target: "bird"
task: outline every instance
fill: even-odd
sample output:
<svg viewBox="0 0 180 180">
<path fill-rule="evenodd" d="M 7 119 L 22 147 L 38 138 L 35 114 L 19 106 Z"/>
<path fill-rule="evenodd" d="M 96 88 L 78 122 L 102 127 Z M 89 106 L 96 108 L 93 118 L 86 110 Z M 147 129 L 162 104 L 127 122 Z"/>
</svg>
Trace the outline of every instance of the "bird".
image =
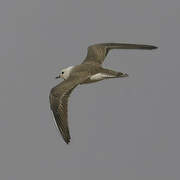
<svg viewBox="0 0 180 180">
<path fill-rule="evenodd" d="M 117 43 L 101 43 L 97 44 L 93 44 L 88 47 L 87 55 L 81 64 L 73 66 L 70 66 L 61 70 L 59 74 L 56 79 L 60 78 L 64 79 L 63 81 L 51 89 L 49 94 L 50 108 L 54 116 L 55 121 L 60 133 L 66 144 L 68 144 L 71 138 L 68 125 L 68 99 L 72 91 L 79 85 L 92 83 L 100 81 L 105 79 L 118 78 L 123 78 L 128 77 L 128 73 L 116 72 L 116 71 L 104 68 L 102 65 L 109 51 L 113 49 L 133 49 L 150 50 L 157 49 L 157 47 L 152 45 L 139 44 Z"/>
</svg>

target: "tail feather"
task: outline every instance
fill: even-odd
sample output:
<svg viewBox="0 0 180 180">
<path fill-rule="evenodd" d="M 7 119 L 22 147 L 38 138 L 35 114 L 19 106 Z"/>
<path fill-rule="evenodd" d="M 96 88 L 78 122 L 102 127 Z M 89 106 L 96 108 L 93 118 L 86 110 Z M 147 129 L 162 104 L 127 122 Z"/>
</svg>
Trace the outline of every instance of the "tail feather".
<svg viewBox="0 0 180 180">
<path fill-rule="evenodd" d="M 128 74 L 126 73 L 118 72 L 117 75 L 117 77 L 128 77 Z"/>
<path fill-rule="evenodd" d="M 102 68 L 101 71 L 101 73 L 107 75 L 107 78 L 115 78 L 122 77 L 126 77 L 129 75 L 126 73 L 118 72 L 108 69 L 106 69 Z"/>
</svg>

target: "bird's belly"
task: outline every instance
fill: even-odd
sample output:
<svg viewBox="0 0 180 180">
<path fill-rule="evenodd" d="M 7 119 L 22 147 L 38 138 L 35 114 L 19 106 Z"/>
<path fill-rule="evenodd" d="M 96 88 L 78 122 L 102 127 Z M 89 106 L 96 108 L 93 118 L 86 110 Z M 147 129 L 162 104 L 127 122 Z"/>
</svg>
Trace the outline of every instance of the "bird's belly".
<svg viewBox="0 0 180 180">
<path fill-rule="evenodd" d="M 100 81 L 104 79 L 115 77 L 115 76 L 102 73 L 97 73 L 97 74 L 90 76 L 87 80 L 80 84 L 85 84 L 94 83 Z"/>
<path fill-rule="evenodd" d="M 114 77 L 113 75 L 106 74 L 102 73 L 98 73 L 96 74 L 91 76 L 90 79 L 90 80 L 95 81 L 97 81 L 102 80 L 107 78 Z"/>
</svg>

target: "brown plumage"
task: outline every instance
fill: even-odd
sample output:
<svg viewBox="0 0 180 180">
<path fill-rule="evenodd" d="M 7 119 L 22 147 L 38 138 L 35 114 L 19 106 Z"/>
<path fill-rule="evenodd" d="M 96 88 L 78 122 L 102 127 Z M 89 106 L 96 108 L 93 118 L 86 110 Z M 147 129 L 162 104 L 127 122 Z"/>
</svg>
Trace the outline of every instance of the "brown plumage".
<svg viewBox="0 0 180 180">
<path fill-rule="evenodd" d="M 150 45 L 136 44 L 114 43 L 103 43 L 101 44 L 97 44 L 89 46 L 88 49 L 87 57 L 85 59 L 82 63 L 82 64 L 64 69 L 61 73 L 57 78 L 61 77 L 65 79 L 65 80 L 53 88 L 51 90 L 49 97 L 50 103 L 50 107 L 52 111 L 58 128 L 64 140 L 67 144 L 70 142 L 70 135 L 68 125 L 68 100 L 69 96 L 75 87 L 80 84 L 91 83 L 99 81 L 104 79 L 113 78 L 125 77 L 129 76 L 125 73 L 118 72 L 111 70 L 102 68 L 102 64 L 103 62 L 108 53 L 111 49 L 139 49 L 150 50 L 158 48 Z"/>
</svg>

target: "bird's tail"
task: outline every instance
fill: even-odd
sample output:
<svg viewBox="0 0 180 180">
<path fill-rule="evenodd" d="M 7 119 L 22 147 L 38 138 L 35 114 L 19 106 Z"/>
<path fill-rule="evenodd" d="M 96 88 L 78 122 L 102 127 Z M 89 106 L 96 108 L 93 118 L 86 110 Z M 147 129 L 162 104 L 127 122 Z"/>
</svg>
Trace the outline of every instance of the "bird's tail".
<svg viewBox="0 0 180 180">
<path fill-rule="evenodd" d="M 127 73 L 117 72 L 109 69 L 105 69 L 103 68 L 102 67 L 101 72 L 104 76 L 104 77 L 109 78 L 115 78 L 124 77 L 128 77 L 128 74 Z"/>
</svg>

